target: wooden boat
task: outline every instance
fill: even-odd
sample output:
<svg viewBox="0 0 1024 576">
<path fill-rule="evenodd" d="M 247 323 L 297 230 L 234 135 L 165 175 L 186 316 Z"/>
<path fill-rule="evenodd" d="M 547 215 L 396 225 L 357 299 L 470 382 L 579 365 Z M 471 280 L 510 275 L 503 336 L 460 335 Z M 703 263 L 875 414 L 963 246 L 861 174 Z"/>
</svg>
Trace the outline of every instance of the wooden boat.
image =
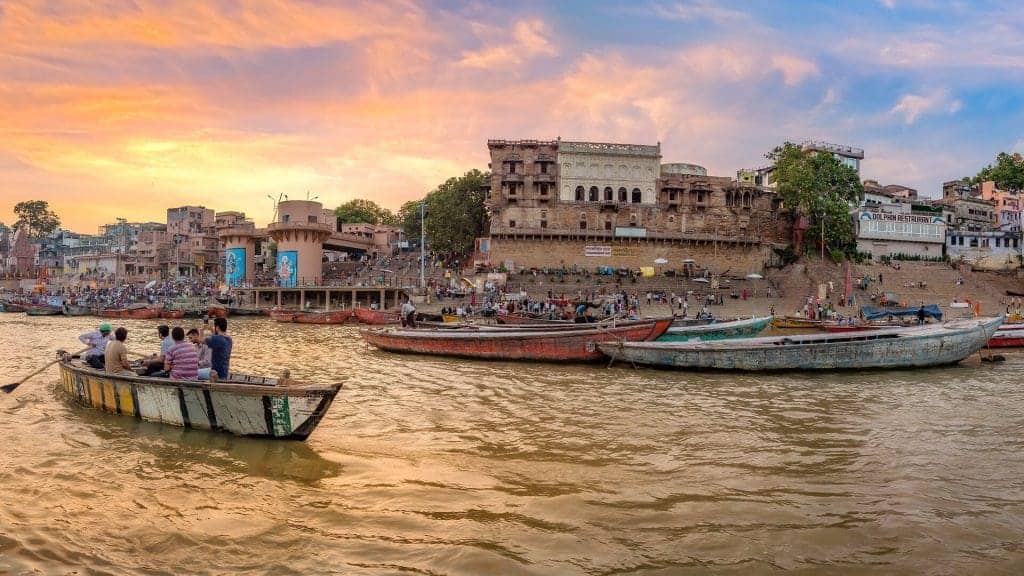
<svg viewBox="0 0 1024 576">
<path fill-rule="evenodd" d="M 497 323 L 502 324 L 528 325 L 559 324 L 573 324 L 572 320 L 562 320 L 543 318 L 527 314 L 517 313 L 501 315 L 496 317 Z"/>
<path fill-rule="evenodd" d="M 786 316 L 784 317 L 775 317 L 772 322 L 772 326 L 777 329 L 812 329 L 817 328 L 821 325 L 821 320 L 816 320 L 795 316 Z"/>
<path fill-rule="evenodd" d="M 993 348 L 1017 348 L 1024 347 L 1024 324 L 1016 323 L 1004 323 L 998 329 L 986 345 Z"/>
<path fill-rule="evenodd" d="M 17 303 L 9 302 L 4 302 L 3 305 L 2 311 L 8 313 L 24 313 L 26 310 L 25 306 Z"/>
<path fill-rule="evenodd" d="M 297 311 L 277 308 L 275 308 L 270 311 L 269 315 L 272 320 L 279 322 L 292 322 Z"/>
<path fill-rule="evenodd" d="M 97 315 L 103 317 L 125 319 L 154 319 L 160 316 L 161 309 L 155 308 L 141 307 L 143 308 L 111 309 L 101 309 L 96 312 Z"/>
<path fill-rule="evenodd" d="M 353 314 L 353 309 L 341 309 L 343 310 L 325 311 L 298 311 L 291 313 L 291 322 L 303 324 L 342 324 L 349 320 Z M 277 318 L 275 320 L 282 321 Z"/>
<path fill-rule="evenodd" d="M 460 318 L 457 315 L 445 314 L 441 316 L 444 323 L 456 323 L 460 322 Z"/>
<path fill-rule="evenodd" d="M 263 311 L 257 308 L 229 307 L 228 309 L 228 313 L 233 316 L 257 316 L 265 314 Z"/>
<path fill-rule="evenodd" d="M 835 322 L 823 322 L 819 327 L 823 330 L 830 333 L 840 333 L 859 332 L 889 328 L 900 328 L 905 326 L 903 324 L 897 323 L 882 322 L 882 323 L 861 322 L 854 324 L 843 324 Z"/>
<path fill-rule="evenodd" d="M 206 313 L 209 317 L 216 318 L 216 317 L 223 318 L 227 318 L 229 313 L 227 308 L 223 306 L 214 306 L 212 305 L 206 308 Z"/>
<path fill-rule="evenodd" d="M 25 305 L 25 313 L 30 316 L 52 316 L 61 315 L 62 311 L 60 307 L 45 305 Z"/>
<path fill-rule="evenodd" d="M 705 341 L 735 338 L 747 338 L 755 336 L 764 330 L 773 319 L 769 316 L 692 326 L 671 326 L 665 334 L 659 338 L 659 341 L 670 341 L 681 342 L 697 340 Z"/>
<path fill-rule="evenodd" d="M 62 311 L 65 316 L 70 316 L 74 317 L 79 316 L 85 316 L 93 314 L 93 309 L 83 306 L 69 304 L 65 304 Z"/>
<path fill-rule="evenodd" d="M 990 340 L 1004 319 L 1000 317 L 964 320 L 906 328 L 885 329 L 853 334 L 816 334 L 700 342 L 652 342 L 638 343 L 607 341 L 597 346 L 612 358 L 638 364 L 672 368 L 751 371 L 795 370 L 880 369 L 922 367 L 956 363 L 978 351 Z"/>
<path fill-rule="evenodd" d="M 597 347 L 598 343 L 608 341 L 641 341 L 658 339 L 669 328 L 672 318 L 663 318 L 622 326 L 581 326 L 578 330 L 555 331 L 490 331 L 395 329 L 362 329 L 359 334 L 371 345 L 386 351 L 503 360 L 566 361 L 595 361 L 604 357 Z"/>
<path fill-rule="evenodd" d="M 181 319 L 185 317 L 185 310 L 173 310 L 164 308 L 159 311 L 159 317 L 163 319 Z"/>
<path fill-rule="evenodd" d="M 552 332 L 576 331 L 584 329 L 632 326 L 648 324 L 656 319 L 611 319 L 594 323 L 577 323 L 542 325 L 530 325 L 526 326 L 518 325 L 488 324 L 454 323 L 424 322 L 417 322 L 417 328 L 441 330 L 460 330 L 484 332 Z"/>
<path fill-rule="evenodd" d="M 376 325 L 395 324 L 401 321 L 400 310 L 374 310 L 362 308 L 353 308 L 354 314 L 358 321 L 365 324 Z"/>
<path fill-rule="evenodd" d="M 224 431 L 239 435 L 281 439 L 304 440 L 311 434 L 327 412 L 342 384 L 317 386 L 291 380 L 252 376 L 232 373 L 228 380 L 214 383 L 139 376 L 131 373 L 117 374 L 94 370 L 81 360 L 72 358 L 65 352 L 59 352 L 62 388 L 78 403 L 108 412 L 161 423 L 197 429 Z"/>
</svg>

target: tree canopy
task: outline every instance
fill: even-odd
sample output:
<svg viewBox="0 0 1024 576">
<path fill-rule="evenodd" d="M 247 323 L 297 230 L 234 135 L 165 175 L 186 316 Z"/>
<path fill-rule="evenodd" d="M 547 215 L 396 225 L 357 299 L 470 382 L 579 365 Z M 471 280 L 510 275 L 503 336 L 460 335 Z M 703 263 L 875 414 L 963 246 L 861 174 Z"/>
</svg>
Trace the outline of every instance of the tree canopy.
<svg viewBox="0 0 1024 576">
<path fill-rule="evenodd" d="M 411 243 L 418 243 L 421 233 L 421 225 L 420 210 L 421 200 L 414 200 L 404 203 L 398 212 L 397 217 L 406 239 Z"/>
<path fill-rule="evenodd" d="M 484 186 L 488 178 L 486 174 L 474 169 L 459 177 L 452 177 L 426 196 L 427 208 L 425 225 L 429 248 L 436 253 L 451 257 L 464 256 L 472 251 L 475 238 L 485 233 L 489 228 L 489 219 L 484 204 L 486 197 Z"/>
<path fill-rule="evenodd" d="M 970 182 L 979 183 L 987 181 L 994 181 L 998 189 L 1006 190 L 1024 190 L 1024 157 L 1019 153 L 1011 153 L 1001 152 L 997 155 L 995 163 L 985 166 Z"/>
<path fill-rule="evenodd" d="M 41 237 L 50 234 L 60 226 L 60 218 L 55 212 L 51 210 L 47 201 L 39 200 L 29 200 L 17 203 L 13 210 L 18 217 L 15 228 L 22 225 L 26 226 L 31 237 Z"/>
<path fill-rule="evenodd" d="M 362 223 L 394 225 L 398 225 L 399 221 L 391 211 L 370 200 L 360 199 L 354 199 L 342 204 L 335 209 L 335 214 L 345 224 Z"/>
<path fill-rule="evenodd" d="M 772 150 L 766 157 L 774 162 L 774 176 L 778 192 L 787 207 L 809 217 L 811 225 L 807 233 L 807 238 L 820 239 L 824 228 L 824 236 L 828 247 L 849 250 L 854 246 L 853 224 L 849 214 L 850 204 L 859 202 L 863 198 L 864 190 L 856 170 L 843 164 L 831 154 L 823 152 L 809 152 L 794 144 L 788 142 Z"/>
</svg>

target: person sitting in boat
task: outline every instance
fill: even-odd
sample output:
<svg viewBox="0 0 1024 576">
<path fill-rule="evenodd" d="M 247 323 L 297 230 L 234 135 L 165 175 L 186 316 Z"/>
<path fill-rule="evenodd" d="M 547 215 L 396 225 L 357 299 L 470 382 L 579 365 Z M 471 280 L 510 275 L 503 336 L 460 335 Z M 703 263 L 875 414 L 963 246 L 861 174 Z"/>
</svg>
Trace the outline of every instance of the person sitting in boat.
<svg viewBox="0 0 1024 576">
<path fill-rule="evenodd" d="M 104 355 L 106 346 L 111 340 L 111 327 L 109 323 L 104 323 L 99 326 L 97 331 L 87 333 L 79 336 L 79 340 L 83 343 L 88 345 L 89 349 L 82 355 L 90 367 L 100 370 L 104 369 L 105 358 Z"/>
<path fill-rule="evenodd" d="M 229 377 L 230 359 L 233 343 L 231 337 L 227 335 L 228 326 L 227 319 L 218 317 L 214 319 L 213 324 L 212 335 L 205 339 L 205 344 L 211 349 L 211 364 L 210 381 L 215 383 L 218 379 L 225 380 Z"/>
<path fill-rule="evenodd" d="M 147 376 L 160 374 L 163 370 L 165 357 L 167 352 L 174 344 L 170 329 L 167 325 L 159 325 L 156 329 L 161 340 L 160 351 L 158 355 L 154 355 L 145 361 L 145 370 L 143 374 Z"/>
<path fill-rule="evenodd" d="M 212 353 L 210 349 L 203 340 L 200 333 L 197 329 L 193 328 L 187 331 L 186 335 L 191 344 L 196 348 L 198 359 L 198 380 L 208 380 L 211 369 L 212 361 Z"/>
<path fill-rule="evenodd" d="M 105 370 L 112 373 L 127 373 L 135 375 L 128 358 L 127 349 L 125 343 L 128 333 L 127 328 L 120 327 L 114 331 L 114 339 L 105 346 L 104 356 Z"/>
<path fill-rule="evenodd" d="M 168 351 L 165 356 L 164 370 L 168 372 L 170 379 L 189 380 L 196 380 L 198 376 L 198 353 L 195 346 L 185 340 L 185 331 L 180 327 L 175 327 L 170 333 L 175 344 Z"/>
</svg>

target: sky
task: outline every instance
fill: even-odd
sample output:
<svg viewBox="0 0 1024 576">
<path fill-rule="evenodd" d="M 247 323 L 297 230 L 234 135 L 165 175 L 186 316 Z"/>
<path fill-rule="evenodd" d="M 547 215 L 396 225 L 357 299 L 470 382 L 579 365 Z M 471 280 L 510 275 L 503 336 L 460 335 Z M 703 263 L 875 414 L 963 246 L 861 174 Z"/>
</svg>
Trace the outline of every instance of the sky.
<svg viewBox="0 0 1024 576">
<path fill-rule="evenodd" d="M 764 154 L 782 141 L 822 140 L 865 148 L 862 177 L 914 187 L 926 196 L 940 196 L 942 182 L 975 173 L 1002 151 L 1024 151 L 1024 12 L 1017 3 L 913 0 L 838 2 L 587 1 L 447 2 L 285 0 L 0 0 L 0 222 L 11 224 L 16 201 L 46 199 L 68 229 L 89 233 L 118 217 L 141 221 L 164 221 L 166 207 L 198 203 L 217 210 L 243 210 L 261 226 L 271 218 L 274 197 L 316 198 L 330 208 L 353 198 L 367 198 L 393 210 L 472 168 L 488 169 L 487 138 L 588 140 L 662 145 L 663 161 L 700 163 L 715 175 L 734 175 L 737 169 L 765 165 Z"/>
</svg>

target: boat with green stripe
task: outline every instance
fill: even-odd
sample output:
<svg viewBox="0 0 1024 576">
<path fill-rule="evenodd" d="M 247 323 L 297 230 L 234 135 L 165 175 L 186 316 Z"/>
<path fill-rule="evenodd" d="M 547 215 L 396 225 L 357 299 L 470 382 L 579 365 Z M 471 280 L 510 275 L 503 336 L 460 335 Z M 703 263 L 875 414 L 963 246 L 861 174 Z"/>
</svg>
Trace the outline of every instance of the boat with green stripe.
<svg viewBox="0 0 1024 576">
<path fill-rule="evenodd" d="M 77 403 L 111 413 L 187 428 L 228 432 L 236 435 L 276 439 L 306 440 L 326 414 L 341 387 L 340 383 L 321 386 L 291 380 L 286 373 L 280 378 L 265 377 L 231 373 L 227 380 L 215 382 L 195 381 L 143 376 L 129 372 L 115 373 L 94 369 L 80 359 L 59 350 L 58 355 L 62 387 Z"/>
</svg>

